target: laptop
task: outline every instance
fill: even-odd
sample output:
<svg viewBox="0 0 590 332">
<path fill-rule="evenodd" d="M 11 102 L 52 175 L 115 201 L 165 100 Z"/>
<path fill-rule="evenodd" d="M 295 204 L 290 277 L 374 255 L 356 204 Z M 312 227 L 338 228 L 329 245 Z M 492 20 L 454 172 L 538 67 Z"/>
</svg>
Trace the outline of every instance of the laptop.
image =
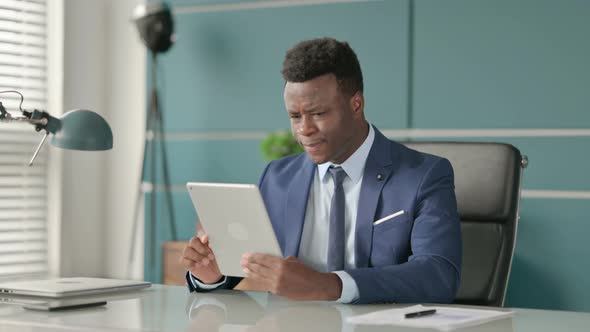
<svg viewBox="0 0 590 332">
<path fill-rule="evenodd" d="M 108 293 L 135 290 L 150 287 L 152 283 L 144 281 L 126 280 L 97 278 L 79 277 L 72 277 L 70 278 L 62 278 L 39 280 L 22 281 L 4 282 L 0 283 L 0 295 L 22 295 L 53 298 L 63 298 L 73 296 Z"/>
<path fill-rule="evenodd" d="M 240 263 L 242 255 L 247 252 L 256 252 L 269 254 L 282 257 L 282 253 L 261 195 L 258 186 L 251 184 L 207 183 L 188 182 L 187 188 L 197 213 L 198 218 L 209 238 L 209 244 L 215 254 L 219 268 L 224 275 L 245 277 Z"/>
</svg>

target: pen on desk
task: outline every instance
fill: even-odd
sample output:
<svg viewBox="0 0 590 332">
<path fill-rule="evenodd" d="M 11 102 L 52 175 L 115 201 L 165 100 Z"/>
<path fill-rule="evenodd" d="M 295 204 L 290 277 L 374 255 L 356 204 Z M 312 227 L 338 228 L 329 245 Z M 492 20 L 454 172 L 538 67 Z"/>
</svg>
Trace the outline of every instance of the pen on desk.
<svg viewBox="0 0 590 332">
<path fill-rule="evenodd" d="M 415 318 L 430 315 L 436 313 L 436 309 L 429 309 L 431 310 L 426 310 L 414 312 L 407 313 L 405 314 L 405 318 Z"/>
</svg>

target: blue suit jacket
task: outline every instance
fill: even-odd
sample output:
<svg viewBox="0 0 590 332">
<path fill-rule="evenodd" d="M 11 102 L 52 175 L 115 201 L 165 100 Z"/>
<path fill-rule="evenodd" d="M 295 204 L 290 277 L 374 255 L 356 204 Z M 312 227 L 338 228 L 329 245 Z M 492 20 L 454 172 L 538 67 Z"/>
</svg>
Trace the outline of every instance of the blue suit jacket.
<svg viewBox="0 0 590 332">
<path fill-rule="evenodd" d="M 441 303 L 452 302 L 459 287 L 462 255 L 461 233 L 454 189 L 454 180 L 452 166 L 448 160 L 413 150 L 388 139 L 375 128 L 375 139 L 367 159 L 362 182 L 355 231 L 355 269 L 346 270 L 356 282 L 360 293 L 357 303 L 386 302 L 436 302 Z M 260 188 L 276 235 L 284 256 L 298 256 L 309 191 L 316 171 L 316 165 L 303 153 L 271 162 L 266 168 L 260 180 Z M 404 209 L 404 214 L 373 227 L 373 221 Z"/>
</svg>

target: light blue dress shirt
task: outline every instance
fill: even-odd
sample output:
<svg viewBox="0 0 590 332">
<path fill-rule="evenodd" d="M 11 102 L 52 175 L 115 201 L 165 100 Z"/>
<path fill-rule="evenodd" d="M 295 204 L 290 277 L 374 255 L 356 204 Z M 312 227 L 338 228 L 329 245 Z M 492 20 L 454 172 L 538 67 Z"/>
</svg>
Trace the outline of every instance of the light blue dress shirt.
<svg viewBox="0 0 590 332">
<path fill-rule="evenodd" d="M 331 165 L 342 167 L 347 174 L 342 184 L 345 196 L 345 269 L 355 268 L 355 230 L 360 192 L 366 160 L 368 156 L 373 143 L 375 134 L 372 126 L 369 125 L 369 133 L 360 147 L 345 161 L 339 165 L 329 162 L 318 165 L 308 199 L 298 258 L 308 265 L 319 271 L 327 272 L 327 263 L 329 236 L 329 220 L 331 200 L 334 192 L 334 183 L 332 177 L 328 174 L 328 170 Z M 342 292 L 338 302 L 347 303 L 355 301 L 358 297 L 359 291 L 354 279 L 344 271 L 335 271 L 342 281 Z"/>
<path fill-rule="evenodd" d="M 331 200 L 334 190 L 334 185 L 331 176 L 327 175 L 328 169 L 332 165 L 342 167 L 347 175 L 342 184 L 344 190 L 346 203 L 345 208 L 345 268 L 350 269 L 355 267 L 355 230 L 360 192 L 366 160 L 374 141 L 375 133 L 373 127 L 369 124 L 369 133 L 360 147 L 345 161 L 339 165 L 329 162 L 318 165 L 309 195 L 298 257 L 303 262 L 315 269 L 322 272 L 327 272 L 327 263 L 329 232 L 329 217 Z M 334 271 L 342 281 L 342 292 L 340 297 L 337 301 L 341 303 L 350 303 L 356 300 L 359 295 L 358 287 L 352 277 L 346 271 Z M 216 288 L 225 282 L 226 278 L 216 284 L 203 284 L 192 276 L 193 285 L 202 289 L 212 289 Z"/>
</svg>

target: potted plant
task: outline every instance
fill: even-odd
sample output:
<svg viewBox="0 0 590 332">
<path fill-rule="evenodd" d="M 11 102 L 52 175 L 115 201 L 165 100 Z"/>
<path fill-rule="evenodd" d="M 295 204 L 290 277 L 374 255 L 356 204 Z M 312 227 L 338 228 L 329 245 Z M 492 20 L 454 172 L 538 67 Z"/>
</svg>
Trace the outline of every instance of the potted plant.
<svg viewBox="0 0 590 332">
<path fill-rule="evenodd" d="M 269 133 L 266 138 L 262 142 L 260 148 L 263 156 L 266 160 L 270 161 L 284 157 L 289 155 L 303 152 L 303 150 L 299 144 L 294 138 L 290 132 L 285 130 L 281 130 L 283 131 L 278 131 Z"/>
</svg>

